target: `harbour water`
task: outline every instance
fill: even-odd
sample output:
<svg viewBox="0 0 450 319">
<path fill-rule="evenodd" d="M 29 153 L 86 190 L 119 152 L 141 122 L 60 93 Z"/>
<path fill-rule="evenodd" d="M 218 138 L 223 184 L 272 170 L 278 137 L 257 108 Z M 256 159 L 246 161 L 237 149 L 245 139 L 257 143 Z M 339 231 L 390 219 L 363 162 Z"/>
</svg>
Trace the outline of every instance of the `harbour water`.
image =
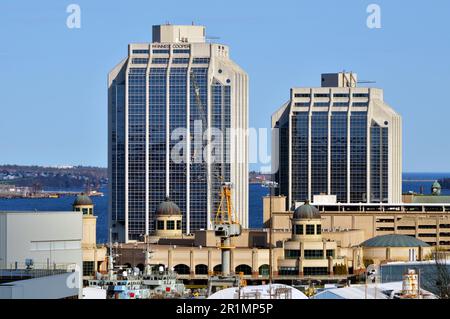
<svg viewBox="0 0 450 319">
<path fill-rule="evenodd" d="M 67 196 L 56 199 L 47 198 L 39 199 L 0 199 L 0 210 L 13 211 L 70 211 L 75 197 Z M 434 180 L 440 179 L 446 177 L 450 177 L 450 173 L 405 173 L 403 176 L 403 192 L 405 193 L 409 191 L 420 192 L 422 187 L 425 194 L 429 194 Z M 262 197 L 267 195 L 269 190 L 258 184 L 249 184 L 249 222 L 251 228 L 262 228 Z M 95 213 L 98 217 L 97 224 L 97 242 L 102 243 L 107 242 L 107 221 L 108 199 L 107 188 L 99 189 L 106 196 L 100 197 L 92 197 L 95 207 Z M 450 195 L 450 190 L 443 190 L 442 193 L 446 195 Z M 70 191 L 83 191 L 79 189 L 70 189 Z"/>
</svg>

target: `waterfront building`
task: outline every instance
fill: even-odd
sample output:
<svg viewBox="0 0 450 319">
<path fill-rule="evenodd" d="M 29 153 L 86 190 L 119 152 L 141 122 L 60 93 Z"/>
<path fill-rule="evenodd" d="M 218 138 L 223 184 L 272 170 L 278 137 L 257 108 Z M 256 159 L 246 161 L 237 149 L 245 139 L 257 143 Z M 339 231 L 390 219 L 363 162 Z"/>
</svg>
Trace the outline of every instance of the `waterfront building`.
<svg viewBox="0 0 450 319">
<path fill-rule="evenodd" d="M 206 42 L 204 26 L 157 25 L 153 27 L 153 42 L 129 44 L 127 57 L 114 67 L 108 77 L 109 147 L 109 162 L 110 200 L 109 205 L 110 225 L 113 230 L 113 240 L 121 242 L 138 241 L 155 231 L 155 213 L 159 204 L 168 196 L 179 206 L 183 217 L 182 228 L 184 233 L 191 234 L 200 229 L 212 229 L 212 221 L 220 199 L 221 182 L 232 182 L 234 189 L 233 202 L 239 221 L 244 228 L 248 227 L 248 145 L 246 131 L 248 124 L 248 76 L 230 57 L 230 50 L 226 45 Z M 215 142 L 215 149 L 205 146 L 213 130 L 204 131 L 208 129 L 218 129 L 225 134 Z M 186 134 L 179 134 L 178 128 L 186 129 Z M 180 162 L 174 159 L 174 152 L 181 157 Z M 178 152 L 180 145 L 184 147 L 184 151 Z"/>
<path fill-rule="evenodd" d="M 278 261 L 278 274 L 282 275 L 317 276 L 321 276 L 334 275 L 335 270 L 340 266 L 346 270 L 340 275 L 348 273 L 348 264 L 338 249 L 337 242 L 333 240 L 323 238 L 321 216 L 319 210 L 307 202 L 307 203 L 297 208 L 293 213 L 291 225 L 292 233 L 291 238 L 283 243 L 284 249 L 284 255 Z M 361 248 L 353 247 L 352 255 L 355 257 L 353 261 L 355 263 L 352 268 L 356 271 L 364 268 Z"/>
<path fill-rule="evenodd" d="M 56 298 L 81 297 L 81 293 L 82 247 L 82 214 L 78 212 L 34 212 L 0 212 L 0 282 L 6 284 L 0 286 L 0 298 L 12 299 L 29 298 Z M 73 286 L 66 284 L 73 281 Z"/>
<path fill-rule="evenodd" d="M 345 280 L 352 274 L 359 273 L 363 267 L 363 249 L 357 245 L 363 241 L 362 231 L 339 231 L 335 233 L 322 233 L 320 216 L 318 209 L 308 204 L 300 207 L 287 218 L 287 225 L 281 225 L 275 222 L 272 237 L 272 244 L 273 278 L 278 281 L 297 279 L 320 278 L 333 281 Z M 145 243 L 122 243 L 117 245 L 118 260 L 119 264 L 143 269 L 147 263 L 153 265 L 161 265 L 176 271 L 181 279 L 188 280 L 206 280 L 208 276 L 221 274 L 221 263 L 220 238 L 216 237 L 214 230 L 200 230 L 189 236 L 183 234 L 166 236 L 163 231 L 160 236 L 153 235 L 146 237 Z M 253 282 L 267 281 L 269 277 L 270 238 L 268 229 L 256 230 L 244 229 L 241 235 L 231 239 L 232 247 L 230 265 L 236 274 L 240 274 L 246 279 Z M 157 215 L 167 216 L 166 210 L 176 211 L 176 207 L 166 201 L 162 203 L 165 212 Z M 148 248 L 151 253 L 150 259 L 146 261 L 143 251 Z M 295 228 L 291 228 L 291 220 Z"/>
<path fill-rule="evenodd" d="M 359 244 L 374 237 L 393 234 L 410 236 L 420 240 L 433 247 L 439 247 L 446 250 L 450 250 L 450 204 L 442 203 L 425 203 L 391 204 L 381 203 L 377 204 L 323 204 L 317 205 L 321 215 L 322 230 L 329 236 L 342 230 L 352 234 L 352 242 Z M 272 215 L 274 228 L 283 229 L 289 229 L 292 210 L 285 210 L 286 196 L 276 196 L 272 198 L 273 206 Z M 266 196 L 264 200 L 264 224 L 269 226 L 270 216 L 270 197 Z"/>
<path fill-rule="evenodd" d="M 383 101 L 383 89 L 359 87 L 356 74 L 343 72 L 334 74 L 322 74 L 321 88 L 292 88 L 289 101 L 272 115 L 272 127 L 278 129 L 278 134 L 273 134 L 273 162 L 276 179 L 280 186 L 279 193 L 286 196 L 289 207 L 296 202 L 313 201 L 316 195 L 334 195 L 337 203 L 401 203 L 402 163 L 402 124 L 401 117 Z"/>
<path fill-rule="evenodd" d="M 96 235 L 97 217 L 94 213 L 94 205 L 90 197 L 84 194 L 79 194 L 73 202 L 73 211 L 82 213 L 82 227 L 83 231 L 82 238 L 83 264 L 83 279 L 94 279 L 97 272 L 107 272 L 107 250 L 106 246 L 97 244 Z"/>
</svg>

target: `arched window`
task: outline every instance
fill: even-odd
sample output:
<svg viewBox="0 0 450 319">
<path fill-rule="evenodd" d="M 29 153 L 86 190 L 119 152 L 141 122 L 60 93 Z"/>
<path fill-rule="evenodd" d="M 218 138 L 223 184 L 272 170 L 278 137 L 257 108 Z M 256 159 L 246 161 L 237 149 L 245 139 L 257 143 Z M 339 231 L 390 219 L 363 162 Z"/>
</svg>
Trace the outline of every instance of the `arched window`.
<svg viewBox="0 0 450 319">
<path fill-rule="evenodd" d="M 217 264 L 219 265 L 214 266 L 213 271 L 215 273 L 221 273 L 222 271 L 222 266 L 221 264 Z"/>
<path fill-rule="evenodd" d="M 190 267 L 184 264 L 179 264 L 174 267 L 174 271 L 178 274 L 183 275 L 189 274 L 190 272 Z"/>
<path fill-rule="evenodd" d="M 252 270 L 250 266 L 243 264 L 239 265 L 235 268 L 236 275 L 242 272 L 245 275 L 250 275 L 252 274 Z"/>
<path fill-rule="evenodd" d="M 203 264 L 200 264 L 195 266 L 195 274 L 203 275 L 207 275 L 208 273 L 208 266 Z"/>
<path fill-rule="evenodd" d="M 268 276 L 269 274 L 269 265 L 265 264 L 259 267 L 259 275 L 264 276 Z"/>
</svg>

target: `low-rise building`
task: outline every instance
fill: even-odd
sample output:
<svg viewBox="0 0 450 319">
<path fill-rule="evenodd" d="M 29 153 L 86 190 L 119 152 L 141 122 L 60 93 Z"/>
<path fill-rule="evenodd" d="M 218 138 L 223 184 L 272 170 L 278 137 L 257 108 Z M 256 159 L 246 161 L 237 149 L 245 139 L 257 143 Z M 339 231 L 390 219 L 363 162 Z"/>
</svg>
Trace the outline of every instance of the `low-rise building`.
<svg viewBox="0 0 450 319">
<path fill-rule="evenodd" d="M 81 296 L 81 286 L 80 279 L 82 267 L 82 212 L 0 212 L 0 281 L 4 284 L 0 285 L 0 298 L 77 298 Z"/>
</svg>

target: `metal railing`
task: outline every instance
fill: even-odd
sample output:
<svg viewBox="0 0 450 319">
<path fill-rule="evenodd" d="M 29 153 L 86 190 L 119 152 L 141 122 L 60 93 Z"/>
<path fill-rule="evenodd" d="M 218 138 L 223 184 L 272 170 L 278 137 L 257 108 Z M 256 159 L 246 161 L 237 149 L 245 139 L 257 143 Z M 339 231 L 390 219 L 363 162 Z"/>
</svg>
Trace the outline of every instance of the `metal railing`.
<svg viewBox="0 0 450 319">
<path fill-rule="evenodd" d="M 76 264 L 67 264 L 45 263 L 35 263 L 31 265 L 23 263 L 15 262 L 7 265 L 6 268 L 0 269 L 0 283 L 37 278 L 50 276 L 72 272 L 76 270 Z"/>
</svg>

